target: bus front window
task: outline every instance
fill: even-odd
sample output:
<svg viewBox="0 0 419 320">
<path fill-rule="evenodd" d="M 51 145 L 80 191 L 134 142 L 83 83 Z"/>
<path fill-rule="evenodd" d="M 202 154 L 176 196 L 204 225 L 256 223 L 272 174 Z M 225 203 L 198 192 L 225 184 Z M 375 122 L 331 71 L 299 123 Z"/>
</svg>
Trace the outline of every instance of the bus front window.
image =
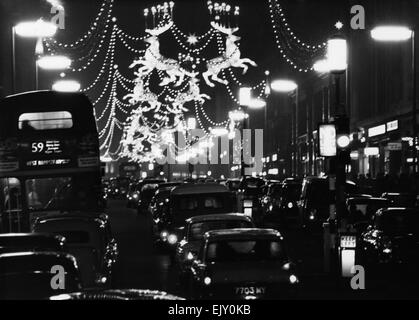
<svg viewBox="0 0 419 320">
<path fill-rule="evenodd" d="M 31 179 L 26 181 L 26 195 L 28 206 L 30 210 L 41 210 L 46 208 L 50 205 L 51 209 L 59 209 L 59 203 L 63 202 L 70 197 L 63 192 L 71 182 L 71 178 L 63 177 L 57 178 Z"/>
<path fill-rule="evenodd" d="M 97 188 L 91 187 L 91 184 L 86 183 L 86 179 L 78 179 L 74 177 L 60 177 L 56 178 L 31 179 L 26 181 L 26 196 L 29 207 L 31 211 L 38 211 L 42 210 L 53 211 L 90 210 L 94 210 L 98 208 L 98 201 L 100 193 L 100 186 Z"/>
<path fill-rule="evenodd" d="M 20 221 L 22 210 L 21 188 L 20 181 L 15 178 L 5 178 L 0 180 L 0 232 L 11 232 L 20 230 Z"/>
</svg>

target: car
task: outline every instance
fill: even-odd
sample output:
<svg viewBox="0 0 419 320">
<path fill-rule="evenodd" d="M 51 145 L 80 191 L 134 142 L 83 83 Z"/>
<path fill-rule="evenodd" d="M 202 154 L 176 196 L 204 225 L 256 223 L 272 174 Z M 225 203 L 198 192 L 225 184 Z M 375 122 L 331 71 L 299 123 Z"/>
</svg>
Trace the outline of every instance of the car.
<svg viewBox="0 0 419 320">
<path fill-rule="evenodd" d="M 68 250 L 66 245 L 66 241 L 64 237 L 57 235 L 46 234 L 38 233 L 18 233 L 16 234 L 11 233 L 7 234 L 0 234 L 0 254 L 20 252 L 67 252 Z"/>
<path fill-rule="evenodd" d="M 301 196 L 298 202 L 300 226 L 308 231 L 315 232 L 321 230 L 323 224 L 330 216 L 330 205 L 335 202 L 334 199 L 334 192 L 329 191 L 329 179 L 326 177 L 307 177 L 303 180 L 302 187 Z M 358 189 L 356 184 L 348 180 L 345 185 L 345 194 L 359 194 Z"/>
<path fill-rule="evenodd" d="M 295 180 L 288 180 L 280 184 L 272 184 L 267 196 L 263 198 L 262 203 L 265 209 L 263 219 L 265 224 L 268 223 L 278 223 L 284 227 L 288 227 L 292 225 L 298 224 L 299 219 L 298 202 L 301 196 L 302 183 Z"/>
<path fill-rule="evenodd" d="M 417 272 L 419 265 L 419 209 L 403 208 L 385 208 L 378 211 L 374 216 L 372 221 L 366 231 L 362 234 L 358 245 L 357 256 L 357 264 L 362 265 L 369 271 L 370 277 L 382 278 L 383 276 L 387 279 L 409 275 L 409 282 L 418 279 Z"/>
<path fill-rule="evenodd" d="M 154 290 L 126 289 L 100 290 L 94 289 L 96 290 L 86 290 L 81 292 L 77 292 L 52 296 L 48 300 L 55 301 L 84 300 L 96 300 L 100 301 L 105 300 L 170 300 L 183 300 L 185 299 L 165 292 Z"/>
<path fill-rule="evenodd" d="M 108 191 L 109 198 L 116 199 L 122 199 L 127 196 L 126 195 L 128 191 L 130 180 L 128 177 L 116 177 L 118 178 L 114 178 L 110 179 L 110 181 Z"/>
<path fill-rule="evenodd" d="M 64 215 L 51 215 L 37 219 L 33 227 L 33 232 L 39 232 L 60 235 L 66 238 L 68 248 L 69 252 L 75 256 L 80 267 L 82 283 L 85 288 L 98 287 L 108 287 L 112 284 L 114 272 L 118 257 L 118 246 L 112 234 L 109 222 L 100 217 L 85 215 L 86 216 L 74 214 Z"/>
<path fill-rule="evenodd" d="M 158 184 L 151 183 L 147 183 L 142 186 L 137 204 L 137 210 L 138 214 L 142 214 L 146 213 L 149 206 L 159 186 Z"/>
<path fill-rule="evenodd" d="M 181 277 L 185 275 L 186 271 L 190 264 L 197 256 L 201 246 L 202 241 L 206 232 L 214 230 L 223 229 L 255 228 L 255 226 L 251 218 L 242 214 L 233 213 L 231 214 L 227 214 L 209 215 L 193 217 L 185 221 L 184 232 L 184 237 L 178 244 L 175 255 L 175 262 L 179 269 Z"/>
<path fill-rule="evenodd" d="M 169 209 L 165 218 L 164 224 L 161 225 L 161 231 L 159 241 L 163 244 L 167 245 L 170 250 L 174 250 L 178 242 L 183 236 L 183 227 L 186 220 L 192 217 L 213 214 L 222 214 L 235 212 L 235 195 L 224 186 L 216 184 L 183 184 L 173 189 L 170 194 Z"/>
<path fill-rule="evenodd" d="M 227 180 L 225 184 L 229 190 L 233 192 L 237 192 L 239 189 L 240 183 L 240 179 L 227 179 Z"/>
<path fill-rule="evenodd" d="M 168 217 L 170 197 L 171 192 L 175 187 L 169 187 L 167 188 L 159 188 L 156 192 L 150 203 L 148 210 L 152 220 L 152 230 L 151 232 L 153 237 L 153 241 L 159 240 L 160 235 L 163 230 L 165 225 L 167 225 L 167 221 Z"/>
<path fill-rule="evenodd" d="M 149 178 L 144 180 L 132 182 L 130 185 L 127 195 L 128 202 L 127 207 L 130 208 L 134 209 L 138 208 L 139 203 L 141 196 L 141 191 L 145 185 L 151 185 L 160 187 L 161 185 L 165 185 L 170 186 L 170 184 L 167 184 L 165 180 L 157 179 L 153 179 Z"/>
<path fill-rule="evenodd" d="M 416 194 L 404 193 L 384 193 L 381 197 L 391 201 L 393 207 L 406 207 L 410 208 L 419 207 L 419 201 L 418 203 L 419 198 Z"/>
<path fill-rule="evenodd" d="M 346 200 L 346 220 L 347 224 L 353 227 L 358 236 L 365 231 L 372 219 L 376 212 L 380 209 L 387 208 L 392 206 L 391 201 L 387 199 L 368 197 L 370 198 L 362 197 L 354 197 Z"/>
<path fill-rule="evenodd" d="M 136 206 L 138 202 L 140 189 L 138 187 L 139 182 L 131 182 L 129 186 L 128 191 L 126 196 L 128 201 L 127 204 L 127 208 L 132 208 L 132 209 L 136 208 Z"/>
<path fill-rule="evenodd" d="M 192 263 L 190 270 L 189 295 L 194 299 L 275 299 L 285 297 L 296 297 L 299 281 L 294 264 L 290 260 L 287 254 L 283 238 L 279 231 L 270 229 L 232 229 L 228 230 L 214 230 L 206 233 L 197 259 Z"/>
<path fill-rule="evenodd" d="M 0 300 L 34 300 L 47 299 L 53 295 L 64 294 L 82 290 L 82 284 L 76 259 L 71 254 L 60 252 L 20 252 L 12 253 L 0 254 Z M 56 266 L 60 266 L 65 273 L 62 287 L 55 288 L 51 285 L 53 278 L 57 275 Z"/>
</svg>

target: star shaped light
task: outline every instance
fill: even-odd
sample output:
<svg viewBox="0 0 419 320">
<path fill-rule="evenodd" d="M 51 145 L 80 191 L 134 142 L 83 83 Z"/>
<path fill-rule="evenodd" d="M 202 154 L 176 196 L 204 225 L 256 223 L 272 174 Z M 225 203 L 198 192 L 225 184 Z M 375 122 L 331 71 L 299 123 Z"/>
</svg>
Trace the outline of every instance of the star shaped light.
<svg viewBox="0 0 419 320">
<path fill-rule="evenodd" d="M 335 25 L 335 27 L 339 30 L 341 30 L 343 27 L 344 26 L 342 22 L 340 21 L 338 21 Z"/>
<path fill-rule="evenodd" d="M 199 42 L 198 37 L 194 34 L 192 34 L 188 36 L 187 42 L 191 45 L 195 45 Z"/>
</svg>

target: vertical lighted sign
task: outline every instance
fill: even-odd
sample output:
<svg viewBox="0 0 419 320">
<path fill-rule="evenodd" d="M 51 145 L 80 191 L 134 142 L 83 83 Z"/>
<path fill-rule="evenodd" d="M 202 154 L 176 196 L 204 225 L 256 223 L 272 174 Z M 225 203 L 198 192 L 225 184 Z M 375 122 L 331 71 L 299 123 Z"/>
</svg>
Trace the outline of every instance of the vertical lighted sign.
<svg viewBox="0 0 419 320">
<path fill-rule="evenodd" d="M 335 125 L 331 124 L 323 124 L 319 125 L 319 155 L 322 157 L 332 157 L 337 155 L 336 133 L 336 129 Z"/>
</svg>

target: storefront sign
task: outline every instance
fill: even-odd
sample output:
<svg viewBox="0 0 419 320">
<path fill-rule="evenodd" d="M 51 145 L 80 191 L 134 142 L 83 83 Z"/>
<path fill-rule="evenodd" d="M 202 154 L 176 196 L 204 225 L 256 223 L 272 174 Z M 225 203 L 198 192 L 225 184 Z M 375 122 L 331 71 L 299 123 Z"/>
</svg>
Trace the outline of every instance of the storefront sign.
<svg viewBox="0 0 419 320">
<path fill-rule="evenodd" d="M 398 130 L 398 126 L 399 126 L 398 120 L 393 121 L 389 122 L 387 124 L 387 132 L 389 132 L 393 131 Z"/>
<path fill-rule="evenodd" d="M 400 142 L 391 142 L 393 143 L 388 143 L 387 148 L 390 151 L 401 151 L 402 149 L 402 143 Z"/>
<path fill-rule="evenodd" d="M 381 135 L 386 133 L 386 125 L 382 125 L 368 129 L 368 135 L 369 137 L 373 137 Z"/>
<path fill-rule="evenodd" d="M 365 156 L 375 156 L 379 155 L 379 148 L 377 147 L 372 147 L 368 148 L 365 148 L 364 151 Z"/>
<path fill-rule="evenodd" d="M 336 135 L 336 129 L 335 125 L 331 124 L 322 124 L 320 125 L 319 126 L 319 155 L 322 157 L 331 157 L 336 156 L 337 152 Z"/>
</svg>

